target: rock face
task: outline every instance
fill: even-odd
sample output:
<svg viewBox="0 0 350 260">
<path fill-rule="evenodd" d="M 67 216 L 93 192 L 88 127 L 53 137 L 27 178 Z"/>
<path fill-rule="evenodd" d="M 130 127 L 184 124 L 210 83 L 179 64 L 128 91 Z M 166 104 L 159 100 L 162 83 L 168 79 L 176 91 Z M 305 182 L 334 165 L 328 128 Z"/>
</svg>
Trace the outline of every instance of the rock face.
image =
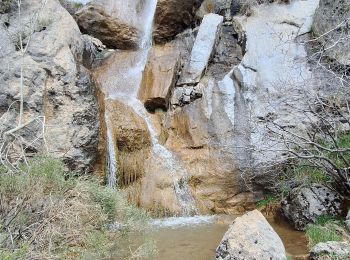
<svg viewBox="0 0 350 260">
<path fill-rule="evenodd" d="M 263 215 L 259 211 L 255 210 L 236 219 L 224 236 L 219 246 L 216 251 L 216 255 L 215 259 L 220 260 L 231 260 L 235 259 L 240 260 L 250 260 L 269 259 L 278 260 L 287 259 L 284 246 L 281 240 L 277 234 L 269 224 Z"/>
<path fill-rule="evenodd" d="M 158 0 L 158 1 L 155 19 L 154 36 L 156 43 L 163 43 L 171 40 L 179 33 L 190 27 L 190 26 L 194 21 L 195 16 L 195 12 L 203 0 Z"/>
<path fill-rule="evenodd" d="M 116 11 L 118 2 L 107 0 L 97 0 L 90 3 L 77 12 L 75 15 L 77 22 L 82 32 L 89 34 L 99 39 L 109 48 L 126 49 L 136 49 L 138 46 L 142 32 L 133 24 L 128 20 L 123 20 L 120 15 L 121 13 Z M 120 2 L 118 6 L 123 6 Z"/>
<path fill-rule="evenodd" d="M 143 76 L 142 84 L 139 91 L 139 99 L 143 102 L 148 111 L 154 112 L 158 108 L 165 110 L 167 110 L 169 105 L 169 100 L 177 78 L 177 73 L 179 68 L 180 62 L 180 53 L 176 47 L 170 46 L 164 45 L 166 46 L 157 46 L 153 47 L 149 55 L 148 62 L 145 69 Z"/>
<path fill-rule="evenodd" d="M 204 17 L 200 27 L 191 53 L 191 57 L 189 61 L 185 66 L 179 80 L 177 84 L 180 85 L 194 85 L 198 83 L 203 75 L 204 71 L 208 65 L 209 61 L 212 56 L 218 41 L 218 36 L 220 32 L 223 20 L 223 17 L 215 14 L 209 14 Z"/>
<path fill-rule="evenodd" d="M 329 241 L 327 242 L 318 244 L 313 247 L 310 252 L 310 259 L 312 260 L 316 260 L 329 259 L 330 256 L 332 260 L 333 259 L 349 259 L 350 257 L 350 245 L 346 242 Z"/>
<path fill-rule="evenodd" d="M 336 1 L 328 0 L 320 0 L 320 4 L 316 11 L 314 22 L 313 24 L 314 32 L 316 36 L 321 35 L 325 35 L 319 39 L 323 44 L 327 44 L 323 48 L 326 49 L 326 55 L 343 65 L 350 65 L 350 55 L 349 51 L 350 47 L 350 42 L 348 36 L 350 33 L 349 25 L 350 23 L 349 19 L 350 15 L 350 2 L 345 0 L 334 0 Z"/>
<path fill-rule="evenodd" d="M 98 106 L 93 82 L 89 71 L 81 65 L 85 54 L 89 55 L 86 49 L 86 37 L 82 36 L 76 23 L 66 10 L 57 1 L 48 0 L 39 15 L 40 19 L 29 43 L 27 52 L 23 60 L 24 104 L 24 123 L 36 118 L 45 118 L 46 128 L 45 135 L 46 147 L 40 135 L 40 123 L 30 124 L 22 130 L 26 141 L 33 144 L 28 146 L 28 152 L 32 153 L 44 151 L 56 157 L 62 158 L 71 168 L 79 173 L 91 172 L 96 161 L 99 126 L 99 120 L 97 114 Z M 18 50 L 18 43 L 7 38 L 8 34 L 0 29 L 0 46 L 7 45 L 4 55 L 0 54 L 0 113 L 2 117 L 0 127 L 0 135 L 14 126 L 18 121 L 18 105 L 20 84 L 21 56 Z M 41 1 L 32 1 L 28 3 L 23 1 L 22 23 L 26 25 L 36 12 L 40 9 Z M 0 17 L 6 23 L 10 32 L 15 33 L 20 30 L 16 11 Z M 13 101 L 12 109 L 7 110 Z M 25 37 L 24 42 L 29 39 Z"/>
<path fill-rule="evenodd" d="M 327 215 L 336 216 L 340 214 L 341 200 L 338 194 L 323 186 L 318 184 L 315 184 L 309 188 L 295 189 L 287 199 L 287 200 L 282 203 L 282 212 L 293 224 L 296 229 L 301 230 L 305 230 L 307 224 L 314 223 L 320 215 Z"/>
<path fill-rule="evenodd" d="M 345 221 L 347 229 L 350 231 L 350 210 L 349 210 L 346 217 L 346 221 Z"/>
</svg>

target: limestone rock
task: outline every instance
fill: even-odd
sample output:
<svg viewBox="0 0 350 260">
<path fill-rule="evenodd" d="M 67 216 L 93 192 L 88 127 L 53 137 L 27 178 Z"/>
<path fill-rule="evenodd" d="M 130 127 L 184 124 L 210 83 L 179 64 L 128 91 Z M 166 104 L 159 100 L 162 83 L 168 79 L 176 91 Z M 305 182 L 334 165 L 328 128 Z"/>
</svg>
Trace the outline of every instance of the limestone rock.
<svg viewBox="0 0 350 260">
<path fill-rule="evenodd" d="M 333 259 L 349 259 L 350 257 L 350 246 L 347 242 L 329 241 L 324 243 L 319 243 L 312 248 L 310 252 L 310 259 L 313 260 L 320 260 L 325 259 L 323 260 L 329 259 L 330 256 L 332 260 Z"/>
<path fill-rule="evenodd" d="M 179 33 L 190 27 L 190 26 L 194 21 L 195 16 L 195 12 L 203 0 L 158 0 L 156 14 L 155 19 L 154 34 L 154 38 L 157 43 L 163 43 L 171 40 Z"/>
<path fill-rule="evenodd" d="M 307 224 L 314 223 L 320 215 L 327 215 L 336 216 L 340 214 L 341 200 L 340 196 L 338 194 L 326 187 L 318 184 L 315 184 L 309 188 L 294 189 L 289 197 L 282 204 L 282 212 L 284 216 L 290 220 L 296 229 L 301 230 L 305 230 Z"/>
<path fill-rule="evenodd" d="M 82 32 L 89 34 L 102 41 L 108 48 L 127 49 L 135 49 L 138 47 L 141 33 L 139 29 L 129 22 L 122 19 L 113 9 L 114 5 L 110 0 L 98 0 L 92 2 L 85 6 L 74 15 Z"/>
<path fill-rule="evenodd" d="M 215 14 L 209 14 L 204 17 L 198 33 L 194 45 L 192 49 L 190 61 L 186 64 L 182 71 L 180 78 L 177 84 L 180 85 L 194 85 L 198 83 L 203 75 L 217 44 L 223 20 L 223 17 Z"/>
<path fill-rule="evenodd" d="M 158 107 L 164 110 L 168 110 L 169 101 L 173 87 L 175 86 L 175 82 L 177 78 L 177 74 L 179 67 L 180 63 L 180 53 L 175 47 L 166 45 L 164 46 L 154 46 L 150 52 L 147 65 L 143 74 L 143 78 L 141 86 L 139 92 L 139 99 L 144 102 L 145 106 L 148 111 L 154 112 Z"/>
<path fill-rule="evenodd" d="M 343 65 L 350 65 L 350 55 L 349 51 L 350 47 L 350 42 L 348 37 L 347 37 L 350 33 L 350 19 L 349 21 L 350 13 L 350 2 L 346 0 L 320 0 L 320 4 L 316 11 L 314 20 L 313 25 L 315 35 L 322 35 L 327 33 L 325 36 L 320 38 L 320 41 L 325 44 L 324 49 L 330 48 L 325 52 L 328 56 L 336 60 Z M 334 47 L 330 47 L 338 41 L 339 41 Z"/>
<path fill-rule="evenodd" d="M 280 260 L 287 259 L 286 255 L 285 248 L 280 238 L 270 225 L 262 214 L 258 210 L 249 212 L 241 217 L 236 218 L 224 236 L 219 246 L 216 251 L 216 260 L 231 260 L 235 259 L 240 260 L 252 260 L 267 259 Z"/>
<path fill-rule="evenodd" d="M 50 18 L 50 23 L 39 27 L 34 32 L 23 62 L 24 94 L 24 123 L 36 117 L 45 116 L 46 126 L 46 132 L 45 136 L 47 152 L 64 160 L 71 169 L 81 173 L 91 172 L 96 161 L 99 125 L 98 108 L 93 81 L 89 71 L 81 65 L 86 46 L 85 39 L 81 34 L 77 25 L 74 20 L 62 6 L 56 0 L 48 0 L 39 17 L 43 19 Z M 19 99 L 19 95 L 21 59 L 19 52 L 15 50 L 15 42 L 10 42 L 6 56 L 0 56 L 0 113 L 3 117 L 0 126 L 0 134 L 17 124 L 18 116 L 17 104 L 12 109 L 7 110 L 11 103 Z M 42 1 L 23 2 L 22 13 L 23 24 L 27 23 L 39 9 Z M 17 13 L 8 13 L 8 30 L 12 32 L 19 31 Z M 36 124 L 28 126 L 27 141 L 32 141 L 39 137 L 40 129 Z M 46 152 L 44 143 L 39 143 L 30 147 L 31 152 Z M 0 46 L 7 41 L 6 35 L 0 30 Z"/>
</svg>

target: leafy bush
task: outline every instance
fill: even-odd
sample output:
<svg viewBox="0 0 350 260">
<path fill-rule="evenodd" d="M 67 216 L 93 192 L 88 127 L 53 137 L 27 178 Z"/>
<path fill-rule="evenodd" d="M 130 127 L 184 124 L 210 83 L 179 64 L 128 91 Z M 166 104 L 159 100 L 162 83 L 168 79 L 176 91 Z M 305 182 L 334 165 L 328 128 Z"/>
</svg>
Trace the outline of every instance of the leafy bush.
<svg viewBox="0 0 350 260">
<path fill-rule="evenodd" d="M 0 176 L 0 259 L 50 259 L 54 258 L 65 259 L 95 259 L 112 258 L 123 259 L 133 255 L 128 246 L 120 246 L 126 239 L 125 235 L 134 231 L 140 232 L 139 237 L 143 238 L 147 229 L 148 217 L 145 211 L 128 204 L 123 193 L 99 185 L 97 181 L 90 179 L 85 180 L 73 178 L 67 171 L 63 163 L 49 157 L 39 157 L 32 160 L 22 173 L 9 173 L 2 170 Z M 119 227 L 113 233 L 107 228 L 117 222 Z M 152 247 L 145 247 L 150 249 L 150 253 L 154 251 Z"/>
</svg>

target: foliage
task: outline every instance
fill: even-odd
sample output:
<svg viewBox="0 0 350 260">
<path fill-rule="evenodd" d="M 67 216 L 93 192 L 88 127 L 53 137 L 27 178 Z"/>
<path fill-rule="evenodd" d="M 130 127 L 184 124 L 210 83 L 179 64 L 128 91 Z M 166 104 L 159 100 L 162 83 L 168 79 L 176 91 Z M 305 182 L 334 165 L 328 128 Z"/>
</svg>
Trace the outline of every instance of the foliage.
<svg viewBox="0 0 350 260">
<path fill-rule="evenodd" d="M 50 157 L 39 157 L 29 161 L 28 166 L 22 166 L 27 171 L 15 172 L 0 171 L 0 259 L 50 259 L 54 258 L 67 259 L 99 259 L 115 257 L 119 259 L 130 257 L 134 254 L 127 246 L 121 247 L 126 235 L 133 232 L 141 232 L 138 236 L 142 238 L 145 234 L 143 231 L 147 230 L 148 216 L 145 211 L 128 204 L 124 195 L 120 192 L 99 185 L 94 179 L 75 179 L 67 172 L 63 163 Z M 146 244 L 142 247 L 150 254 L 154 252 L 154 248 Z M 112 232 L 107 228 L 114 223 L 118 223 L 118 228 Z"/>
<path fill-rule="evenodd" d="M 257 203 L 257 208 L 260 208 L 268 206 L 272 204 L 274 204 L 278 202 L 280 200 L 276 197 L 271 195 L 268 195 L 267 197 Z"/>
<path fill-rule="evenodd" d="M 311 224 L 307 226 L 306 233 L 308 237 L 309 241 L 309 244 L 310 248 L 321 242 L 334 241 L 342 241 L 342 237 L 341 232 L 340 232 L 343 228 L 340 221 L 339 221 L 333 218 L 335 217 L 328 216 L 324 215 L 326 216 L 322 216 L 317 219 L 315 224 Z"/>
</svg>

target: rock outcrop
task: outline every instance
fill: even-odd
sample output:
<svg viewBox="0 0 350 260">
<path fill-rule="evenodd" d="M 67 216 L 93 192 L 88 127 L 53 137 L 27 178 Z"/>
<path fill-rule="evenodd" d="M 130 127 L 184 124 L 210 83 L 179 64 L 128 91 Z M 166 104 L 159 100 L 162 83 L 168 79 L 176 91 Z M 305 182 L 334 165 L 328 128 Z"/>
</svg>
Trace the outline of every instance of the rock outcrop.
<svg viewBox="0 0 350 260">
<path fill-rule="evenodd" d="M 325 215 L 338 216 L 341 212 L 341 199 L 339 195 L 333 191 L 326 187 L 318 184 L 315 184 L 309 188 L 298 188 L 294 189 L 287 199 L 282 204 L 282 212 L 285 217 L 290 220 L 296 229 L 301 230 L 305 230 L 307 225 L 316 221 L 319 216 Z"/>
<path fill-rule="evenodd" d="M 220 260 L 230 260 L 234 259 L 241 260 L 252 260 L 267 259 L 280 260 L 287 259 L 284 246 L 280 238 L 270 225 L 262 214 L 258 211 L 254 210 L 234 220 L 229 229 L 224 236 L 219 246 L 216 251 L 216 255 L 215 259 Z"/>
<path fill-rule="evenodd" d="M 203 0 L 158 0 L 157 8 L 155 17 L 154 36 L 156 43 L 162 43 L 173 40 L 175 36 L 191 26 L 194 22 L 195 18 L 195 13 L 197 9 L 200 5 Z"/>
<path fill-rule="evenodd" d="M 166 45 L 164 46 L 156 46 L 152 48 L 149 55 L 148 62 L 145 69 L 141 86 L 138 94 L 140 99 L 145 105 L 148 111 L 153 112 L 157 109 L 167 110 L 169 105 L 169 100 L 177 79 L 177 74 L 180 64 L 180 51 L 175 47 Z"/>
<path fill-rule="evenodd" d="M 209 62 L 213 55 L 218 39 L 223 21 L 223 17 L 216 14 L 209 14 L 204 16 L 203 20 L 200 27 L 191 53 L 191 57 L 189 61 L 185 66 L 179 79 L 177 83 L 179 85 L 194 85 L 198 83 L 202 77 L 206 68 L 207 68 Z"/>
<path fill-rule="evenodd" d="M 324 45 L 323 48 L 325 50 L 325 54 L 331 58 L 336 60 L 340 64 L 350 66 L 350 52 L 349 54 L 350 44 L 349 38 L 350 30 L 350 2 L 345 0 L 320 0 L 319 8 L 317 8 L 313 24 L 313 29 L 316 37 L 321 36 L 318 40 Z"/>
<path fill-rule="evenodd" d="M 324 243 L 319 243 L 312 248 L 310 252 L 310 259 L 313 260 L 317 260 L 336 259 L 349 259 L 350 257 L 350 245 L 346 242 L 329 241 Z"/>
<path fill-rule="evenodd" d="M 120 1 L 100 0 L 95 0 L 86 5 L 75 14 L 75 18 L 82 32 L 86 33 L 95 37 L 102 41 L 108 48 L 125 49 L 137 49 L 140 42 L 142 31 L 134 24 L 132 18 L 136 19 L 136 14 L 134 18 L 130 13 L 130 20 L 126 19 L 125 18 L 122 12 L 127 12 L 124 10 L 116 11 L 124 4 Z M 133 7 L 136 11 L 136 6 Z"/>
<path fill-rule="evenodd" d="M 7 46 L 0 55 L 0 113 L 1 117 L 0 131 L 1 135 L 6 131 L 14 127 L 18 120 L 19 109 L 21 68 L 23 69 L 24 109 L 24 124 L 36 118 L 45 119 L 45 134 L 46 146 L 43 139 L 40 135 L 42 124 L 37 120 L 23 128 L 21 134 L 26 141 L 24 145 L 30 154 L 44 151 L 56 157 L 62 158 L 70 168 L 80 173 L 91 172 L 95 164 L 99 130 L 98 107 L 93 81 L 89 72 L 82 64 L 86 53 L 89 57 L 86 41 L 90 38 L 83 36 L 74 20 L 64 8 L 56 0 L 48 0 L 42 8 L 41 1 L 22 2 L 22 25 L 27 27 L 33 18 L 33 14 L 38 13 L 38 20 L 34 20 L 36 29 L 29 35 L 23 35 L 23 42 L 29 46 L 22 60 L 19 43 L 14 36 L 23 29 L 18 22 L 16 10 L 0 17 L 7 26 L 6 31 L 0 28 L 0 46 Z M 8 30 L 13 37 L 8 39 Z"/>
</svg>

